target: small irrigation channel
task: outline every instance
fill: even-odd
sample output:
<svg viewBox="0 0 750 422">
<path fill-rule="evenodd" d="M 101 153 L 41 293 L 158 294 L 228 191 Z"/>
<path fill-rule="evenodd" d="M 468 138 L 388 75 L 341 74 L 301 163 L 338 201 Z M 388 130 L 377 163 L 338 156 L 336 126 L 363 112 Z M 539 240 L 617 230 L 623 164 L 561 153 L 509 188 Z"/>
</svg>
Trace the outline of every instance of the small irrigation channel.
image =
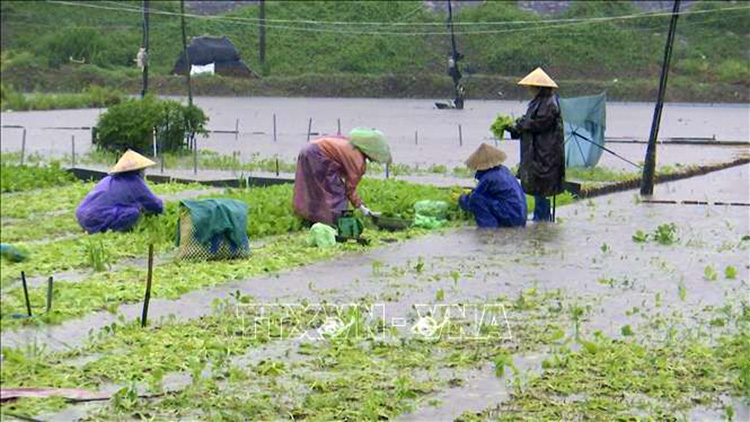
<svg viewBox="0 0 750 422">
<path fill-rule="evenodd" d="M 368 227 L 369 247 L 350 244 L 323 251 L 306 245 L 304 232 L 255 235 L 251 258 L 236 261 L 182 262 L 174 259 L 169 227 L 96 238 L 107 251 L 105 271 L 90 270 L 85 253 L 97 245 L 65 222 L 47 224 L 59 237 L 40 244 L 28 263 L 2 263 L 2 414 L 4 420 L 115 420 L 139 418 L 162 420 L 360 420 L 389 419 L 427 421 L 634 419 L 747 420 L 750 415 L 750 220 L 750 164 L 739 163 L 702 175 L 657 184 L 653 197 L 643 198 L 628 190 L 580 200 L 557 209 L 557 223 L 529 223 L 525 228 L 481 230 L 464 221 L 434 231 L 380 232 Z M 92 183 L 78 184 L 3 195 L 3 232 L 15 225 L 14 234 L 32 243 L 45 240 L 45 232 L 32 228 L 35 216 L 55 213 L 46 219 L 67 218 Z M 152 185 L 173 211 L 175 202 L 188 197 L 232 195 L 233 189 L 169 183 Z M 146 273 L 145 245 L 162 229 L 166 240 L 159 242 L 147 323 L 142 322 Z M 23 290 L 13 274 L 27 270 L 33 317 L 24 317 Z M 253 198 L 273 201 L 273 194 L 289 188 L 271 186 L 250 191 Z M 55 277 L 53 309 L 45 314 L 46 276 Z M 409 184 L 413 196 L 450 194 Z M 379 181 L 384 192 L 395 182 Z"/>
</svg>

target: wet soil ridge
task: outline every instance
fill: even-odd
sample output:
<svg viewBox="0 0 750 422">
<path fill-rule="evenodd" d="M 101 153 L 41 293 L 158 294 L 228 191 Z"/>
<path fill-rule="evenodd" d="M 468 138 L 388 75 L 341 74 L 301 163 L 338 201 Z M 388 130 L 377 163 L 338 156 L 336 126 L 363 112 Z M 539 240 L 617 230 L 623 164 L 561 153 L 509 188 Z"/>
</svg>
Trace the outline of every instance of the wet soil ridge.
<svg viewBox="0 0 750 422">
<path fill-rule="evenodd" d="M 728 162 L 697 166 L 692 166 L 682 171 L 670 174 L 657 175 L 655 178 L 655 183 L 665 183 L 707 174 L 717 171 L 750 163 L 750 157 L 741 157 Z M 639 188 L 641 184 L 641 178 L 611 183 L 604 186 L 585 188 L 581 189 L 577 195 L 580 198 L 590 198 L 617 192 Z"/>
</svg>

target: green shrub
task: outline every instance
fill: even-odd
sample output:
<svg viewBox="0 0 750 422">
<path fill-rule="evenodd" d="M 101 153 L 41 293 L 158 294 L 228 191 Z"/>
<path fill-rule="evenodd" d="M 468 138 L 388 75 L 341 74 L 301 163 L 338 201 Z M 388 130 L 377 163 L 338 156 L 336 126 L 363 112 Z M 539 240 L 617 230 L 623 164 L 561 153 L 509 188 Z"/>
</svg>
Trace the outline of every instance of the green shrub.
<svg viewBox="0 0 750 422">
<path fill-rule="evenodd" d="M 727 83 L 740 84 L 750 84 L 750 64 L 746 61 L 742 61 L 734 59 L 721 61 L 716 70 L 719 81 Z"/>
<path fill-rule="evenodd" d="M 108 111 L 101 116 L 97 124 L 97 133 L 94 142 L 99 148 L 119 152 L 123 152 L 129 148 L 143 154 L 153 152 L 153 144 L 152 133 L 156 128 L 159 150 L 168 152 L 177 151 L 186 148 L 185 135 L 206 134 L 205 125 L 208 119 L 202 110 L 195 106 L 184 106 L 177 101 L 169 100 L 159 100 L 151 95 L 143 99 L 127 99 L 123 103 L 110 107 Z"/>
<path fill-rule="evenodd" d="M 11 87 L 4 84 L 0 84 L 0 110 L 28 110 L 28 103 L 26 98 L 23 94 L 16 91 Z"/>
<path fill-rule="evenodd" d="M 47 35 L 41 39 L 36 51 L 39 56 L 46 57 L 50 67 L 57 67 L 69 63 L 73 60 L 101 66 L 132 66 L 137 49 L 133 47 L 140 43 L 136 33 L 119 31 L 114 33 L 103 34 L 97 29 L 85 27 L 72 27 L 65 29 L 58 33 Z"/>
<path fill-rule="evenodd" d="M 0 53 L 0 73 L 19 71 L 26 72 L 30 69 L 39 69 L 44 68 L 43 60 L 32 53 L 28 51 L 7 50 Z"/>
<path fill-rule="evenodd" d="M 694 76 L 701 76 L 705 74 L 709 71 L 710 66 L 710 62 L 708 60 L 701 58 L 688 58 L 676 62 L 675 66 L 675 70 L 685 75 Z"/>
<path fill-rule="evenodd" d="M 56 94 L 36 93 L 28 96 L 22 93 L 18 92 L 3 84 L 0 87 L 0 109 L 5 110 L 42 110 L 65 109 L 90 108 L 110 107 L 121 102 L 125 96 L 123 92 L 93 85 L 86 89 L 84 92 L 75 94 L 71 93 Z"/>
<path fill-rule="evenodd" d="M 47 57 L 49 67 L 58 67 L 69 62 L 71 58 L 84 61 L 90 64 L 92 58 L 97 51 L 103 48 L 98 32 L 92 28 L 82 28 L 72 27 L 58 33 L 47 35 L 40 42 L 38 49 L 39 56 Z"/>
</svg>

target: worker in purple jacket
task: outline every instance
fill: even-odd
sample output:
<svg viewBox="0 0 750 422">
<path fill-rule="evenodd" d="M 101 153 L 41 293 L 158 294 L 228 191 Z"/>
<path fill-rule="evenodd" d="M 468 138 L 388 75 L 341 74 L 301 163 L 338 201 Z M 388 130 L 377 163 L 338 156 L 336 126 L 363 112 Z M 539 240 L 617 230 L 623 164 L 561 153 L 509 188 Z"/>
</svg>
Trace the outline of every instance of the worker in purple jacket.
<svg viewBox="0 0 750 422">
<path fill-rule="evenodd" d="M 76 212 L 76 216 L 80 225 L 90 234 L 111 230 L 116 231 L 126 231 L 133 227 L 137 222 L 142 212 L 158 214 L 163 211 L 163 202 L 153 194 L 144 182 L 144 169 L 156 164 L 153 161 L 129 149 L 123 155 L 115 166 L 110 170 L 110 174 L 100 181 L 88 195 L 83 199 Z"/>
</svg>

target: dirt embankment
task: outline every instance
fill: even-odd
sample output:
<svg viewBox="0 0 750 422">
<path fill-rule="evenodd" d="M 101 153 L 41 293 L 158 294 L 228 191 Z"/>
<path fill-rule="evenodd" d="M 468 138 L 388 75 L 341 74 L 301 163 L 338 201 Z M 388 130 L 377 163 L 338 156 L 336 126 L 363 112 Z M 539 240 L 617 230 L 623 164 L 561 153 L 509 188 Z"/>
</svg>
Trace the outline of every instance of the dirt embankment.
<svg viewBox="0 0 750 422">
<path fill-rule="evenodd" d="M 194 95 L 231 96 L 352 97 L 387 98 L 449 98 L 454 94 L 450 77 L 439 75 L 369 75 L 340 73 L 342 74 L 308 74 L 299 76 L 269 77 L 258 79 L 240 79 L 216 76 L 192 78 Z M 26 72 L 2 72 L 2 82 L 24 92 L 78 92 L 92 85 L 97 85 L 120 89 L 133 94 L 140 92 L 142 80 L 136 73 L 105 72 L 89 66 L 76 67 L 66 67 L 53 72 L 30 69 Z M 607 91 L 609 99 L 617 101 L 653 101 L 657 96 L 658 80 L 649 78 L 604 81 L 600 80 L 560 80 L 561 94 L 567 96 L 585 95 Z M 715 103 L 719 102 L 734 103 L 750 103 L 750 86 L 721 83 L 701 83 L 674 76 L 670 81 L 665 100 L 673 102 Z M 470 75 L 464 79 L 468 98 L 513 100 L 526 98 L 526 92 L 516 84 L 516 78 L 496 75 Z M 177 76 L 152 75 L 149 81 L 149 88 L 161 94 L 179 94 L 185 91 L 185 79 Z"/>
</svg>

